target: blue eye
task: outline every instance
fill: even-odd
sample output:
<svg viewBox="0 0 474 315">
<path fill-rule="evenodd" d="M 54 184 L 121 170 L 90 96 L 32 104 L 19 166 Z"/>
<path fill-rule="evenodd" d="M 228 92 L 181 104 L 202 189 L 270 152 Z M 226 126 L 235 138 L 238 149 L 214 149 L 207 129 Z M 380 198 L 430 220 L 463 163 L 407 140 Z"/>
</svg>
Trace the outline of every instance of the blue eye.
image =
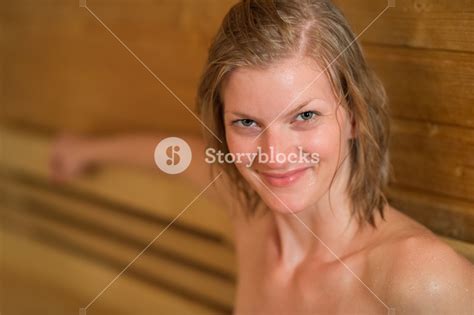
<svg viewBox="0 0 474 315">
<path fill-rule="evenodd" d="M 317 114 L 316 112 L 312 111 L 305 111 L 307 112 L 303 112 L 299 114 L 298 115 L 296 119 L 302 121 L 300 120 L 307 121 L 313 119 Z M 297 118 L 302 118 L 300 119 Z"/>
<path fill-rule="evenodd" d="M 232 123 L 236 124 L 240 123 L 242 125 L 240 126 L 246 127 L 250 127 L 256 122 L 250 119 L 239 119 L 241 120 L 237 120 Z"/>
</svg>

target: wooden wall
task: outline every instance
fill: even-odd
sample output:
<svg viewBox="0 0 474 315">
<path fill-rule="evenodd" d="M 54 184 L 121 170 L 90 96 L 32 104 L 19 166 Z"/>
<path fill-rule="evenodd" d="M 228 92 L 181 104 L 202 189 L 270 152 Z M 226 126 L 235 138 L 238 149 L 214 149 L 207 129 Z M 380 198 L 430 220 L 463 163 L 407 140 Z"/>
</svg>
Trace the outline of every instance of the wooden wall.
<svg viewBox="0 0 474 315">
<path fill-rule="evenodd" d="M 65 129 L 92 133 L 122 130 L 159 129 L 196 131 L 200 126 L 189 114 L 130 54 L 86 9 L 79 7 L 79 0 L 19 0 L 2 3 L 2 26 L 4 30 L 2 38 L 3 68 L 3 118 L 10 122 L 22 123 L 49 130 Z M 140 0 L 88 0 L 88 7 L 172 90 L 190 107 L 194 109 L 194 98 L 195 88 L 206 54 L 207 47 L 223 16 L 234 1 L 210 0 L 166 0 L 162 1 Z"/>
<path fill-rule="evenodd" d="M 111 168 L 62 188 L 47 182 L 47 159 L 53 133 L 60 130 L 97 134 L 125 131 L 158 130 L 199 132 L 200 125 L 166 90 L 77 0 L 17 0 L 4 2 L 0 11 L 0 110 L 2 156 L 0 166 L 0 191 L 2 258 L 1 313 L 28 314 L 35 310 L 47 310 L 51 313 L 75 312 L 86 303 L 163 227 L 196 195 L 185 183 L 168 181 L 155 174 Z M 391 101 L 392 121 L 391 154 L 395 177 L 387 193 L 392 203 L 442 236 L 460 252 L 474 260 L 474 93 L 474 0 L 397 0 L 395 8 L 388 9 L 360 38 L 367 58 L 384 82 Z M 222 213 L 204 198 L 148 256 L 87 313 L 144 314 L 157 309 L 174 313 L 191 313 L 225 312 L 231 309 L 235 270 L 228 223 Z M 194 108 L 194 93 L 209 43 L 223 16 L 235 0 L 87 0 L 88 7 L 190 108 Z M 358 34 L 387 6 L 385 0 L 335 0 Z M 21 302 L 26 299 L 32 301 L 32 307 Z"/>
<path fill-rule="evenodd" d="M 469 242 L 474 242 L 474 99 L 472 91 L 474 83 L 474 1 L 438 1 L 409 0 L 396 2 L 396 7 L 388 10 L 361 37 L 368 60 L 382 79 L 390 97 L 393 124 L 391 152 L 394 176 L 389 195 L 394 204 L 438 233 Z M 357 34 L 361 32 L 367 25 L 387 5 L 382 1 L 341 1 L 336 1 L 347 16 Z"/>
<path fill-rule="evenodd" d="M 472 160 L 474 149 L 474 97 L 472 92 L 474 77 L 474 22 L 473 1 L 458 1 L 398 0 L 395 8 L 388 9 L 361 37 L 368 60 L 383 80 L 390 96 L 393 121 L 392 158 L 396 177 L 390 195 L 397 205 L 405 209 L 440 233 L 473 242 L 474 170 Z M 44 0 L 40 1 L 20 0 L 3 4 L 2 17 L 2 117 L 3 122 L 26 125 L 51 131 L 63 129 L 92 133 L 157 129 L 198 131 L 200 125 L 87 10 L 79 7 L 77 1 Z M 88 6 L 184 103 L 193 109 L 195 88 L 206 54 L 206 48 L 222 17 L 234 1 L 201 0 L 159 1 L 142 0 L 136 1 L 122 0 L 118 1 L 90 0 Z M 342 1 L 334 1 L 339 5 L 358 34 L 386 7 L 385 1 Z"/>
</svg>

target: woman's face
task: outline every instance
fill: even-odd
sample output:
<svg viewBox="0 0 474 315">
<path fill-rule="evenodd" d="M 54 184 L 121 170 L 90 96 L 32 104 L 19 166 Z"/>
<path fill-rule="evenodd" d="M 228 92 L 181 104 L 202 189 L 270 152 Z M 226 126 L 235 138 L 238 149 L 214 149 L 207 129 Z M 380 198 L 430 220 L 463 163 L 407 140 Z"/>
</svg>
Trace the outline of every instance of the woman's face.
<svg viewBox="0 0 474 315">
<path fill-rule="evenodd" d="M 328 192 L 329 186 L 338 166 L 348 153 L 348 140 L 352 134 L 351 124 L 347 113 L 338 103 L 325 73 L 321 74 L 321 69 L 310 59 L 296 59 L 289 59 L 263 70 L 259 69 L 241 68 L 234 71 L 225 83 L 222 94 L 224 105 L 224 121 L 229 152 L 235 155 L 240 154 L 242 163 L 235 163 L 239 172 L 258 193 L 270 209 L 284 213 L 301 211 L 318 203 Z M 349 158 L 346 158 L 341 169 L 337 174 L 334 185 L 347 179 Z M 251 157 L 259 153 L 262 159 L 255 158 L 251 165 Z M 331 199 L 336 197 L 331 190 Z M 264 155 L 270 160 L 265 162 Z"/>
</svg>

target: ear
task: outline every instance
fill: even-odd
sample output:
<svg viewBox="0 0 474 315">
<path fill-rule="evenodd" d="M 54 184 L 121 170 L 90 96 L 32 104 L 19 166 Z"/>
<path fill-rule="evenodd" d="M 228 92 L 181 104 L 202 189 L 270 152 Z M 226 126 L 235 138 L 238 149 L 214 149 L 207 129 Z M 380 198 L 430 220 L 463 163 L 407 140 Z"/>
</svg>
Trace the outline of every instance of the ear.
<svg viewBox="0 0 474 315">
<path fill-rule="evenodd" d="M 347 108 L 341 105 L 339 105 L 337 111 L 341 111 L 342 117 L 344 117 L 344 138 L 348 140 L 353 140 L 351 139 L 357 138 L 357 126 L 355 121 L 354 114 Z"/>
</svg>

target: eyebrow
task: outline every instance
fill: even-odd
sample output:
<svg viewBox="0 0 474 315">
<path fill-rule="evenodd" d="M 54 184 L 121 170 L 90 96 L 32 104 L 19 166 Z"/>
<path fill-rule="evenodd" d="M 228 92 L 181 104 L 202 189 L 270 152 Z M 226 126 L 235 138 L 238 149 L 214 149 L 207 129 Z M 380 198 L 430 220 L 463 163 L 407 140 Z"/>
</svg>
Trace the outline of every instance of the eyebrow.
<svg viewBox="0 0 474 315">
<path fill-rule="evenodd" d="M 285 117 L 291 116 L 298 112 L 299 111 L 304 107 L 315 100 L 320 100 L 324 102 L 324 100 L 317 98 L 312 98 L 301 103 L 293 109 L 287 114 L 286 113 Z M 257 121 L 259 120 L 257 118 L 247 114 L 239 112 L 234 112 L 236 111 L 232 112 L 228 112 L 226 113 L 230 113 L 243 117 L 247 117 L 252 120 Z"/>
</svg>

